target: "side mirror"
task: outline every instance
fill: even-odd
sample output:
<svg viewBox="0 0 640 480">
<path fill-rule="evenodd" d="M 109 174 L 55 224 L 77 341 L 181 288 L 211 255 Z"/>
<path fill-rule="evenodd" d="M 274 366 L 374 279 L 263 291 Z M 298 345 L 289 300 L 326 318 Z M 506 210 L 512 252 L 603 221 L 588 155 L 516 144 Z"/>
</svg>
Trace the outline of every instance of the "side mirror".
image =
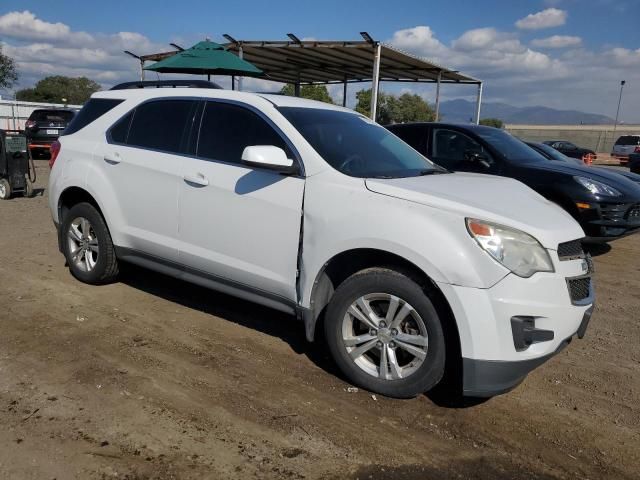
<svg viewBox="0 0 640 480">
<path fill-rule="evenodd" d="M 489 157 L 483 152 L 474 150 L 468 150 L 464 152 L 464 160 L 470 163 L 474 164 L 478 164 L 487 169 L 489 169 L 491 165 L 489 161 Z"/>
<path fill-rule="evenodd" d="M 288 159 L 284 150 L 276 146 L 260 145 L 246 147 L 242 154 L 241 159 L 246 165 L 274 170 L 284 173 L 294 173 L 294 160 Z"/>
</svg>

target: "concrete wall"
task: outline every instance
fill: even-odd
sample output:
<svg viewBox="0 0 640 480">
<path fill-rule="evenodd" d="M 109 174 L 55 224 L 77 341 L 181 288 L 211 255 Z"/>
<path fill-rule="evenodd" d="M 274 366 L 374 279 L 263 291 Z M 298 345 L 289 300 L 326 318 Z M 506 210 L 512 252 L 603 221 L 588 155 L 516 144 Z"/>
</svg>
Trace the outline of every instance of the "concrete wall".
<svg viewBox="0 0 640 480">
<path fill-rule="evenodd" d="M 0 100 L 0 129 L 16 129 L 20 130 L 24 129 L 24 123 L 28 118 L 32 111 L 38 108 L 68 108 L 81 109 L 80 105 L 68 105 L 45 103 L 6 100 Z"/>
<path fill-rule="evenodd" d="M 640 125 L 618 125 L 614 136 L 613 125 L 522 125 L 508 124 L 505 128 L 514 135 L 524 140 L 530 141 L 541 142 L 545 140 L 564 140 L 569 141 L 583 148 L 588 148 L 601 153 L 610 153 L 615 142 L 620 135 L 640 135 Z"/>
</svg>

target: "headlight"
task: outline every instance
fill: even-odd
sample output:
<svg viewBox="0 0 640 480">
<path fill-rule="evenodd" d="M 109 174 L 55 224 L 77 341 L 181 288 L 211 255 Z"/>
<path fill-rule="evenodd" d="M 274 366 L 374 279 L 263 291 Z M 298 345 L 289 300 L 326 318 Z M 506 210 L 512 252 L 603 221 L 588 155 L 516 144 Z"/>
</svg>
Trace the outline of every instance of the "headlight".
<svg viewBox="0 0 640 480">
<path fill-rule="evenodd" d="M 466 222 L 469 233 L 486 252 L 498 262 L 517 275 L 526 278 L 530 277 L 537 272 L 555 272 L 554 268 L 547 250 L 532 236 L 518 230 L 484 221 L 466 218 Z"/>
<path fill-rule="evenodd" d="M 589 178 L 576 176 L 574 180 L 580 184 L 588 190 L 595 195 L 615 197 L 623 195 L 619 191 L 612 187 L 606 184 Z"/>
</svg>

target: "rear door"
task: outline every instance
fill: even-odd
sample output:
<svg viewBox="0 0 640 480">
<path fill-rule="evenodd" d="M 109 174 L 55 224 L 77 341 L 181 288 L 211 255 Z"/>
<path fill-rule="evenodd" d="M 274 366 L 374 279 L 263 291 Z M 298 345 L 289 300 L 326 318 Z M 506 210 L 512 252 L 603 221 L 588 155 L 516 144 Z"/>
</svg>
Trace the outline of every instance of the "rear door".
<svg viewBox="0 0 640 480">
<path fill-rule="evenodd" d="M 180 262 L 196 275 L 203 274 L 217 281 L 229 281 L 236 287 L 266 292 L 291 301 L 296 300 L 296 278 L 304 186 L 305 182 L 301 176 L 284 175 L 270 170 L 245 166 L 241 162 L 241 155 L 245 147 L 253 145 L 273 145 L 284 149 L 288 156 L 298 161 L 288 142 L 276 126 L 261 113 L 246 105 L 234 102 L 206 101 L 194 155 L 183 161 L 179 200 Z"/>
<path fill-rule="evenodd" d="M 198 100 L 177 98 L 153 99 L 141 104 L 118 121 L 107 133 L 108 142 L 99 144 L 95 154 L 109 181 L 118 206 L 119 232 L 123 244 L 119 245 L 158 259 L 178 263 L 178 190 L 182 183 L 182 165 L 198 104 Z"/>
</svg>

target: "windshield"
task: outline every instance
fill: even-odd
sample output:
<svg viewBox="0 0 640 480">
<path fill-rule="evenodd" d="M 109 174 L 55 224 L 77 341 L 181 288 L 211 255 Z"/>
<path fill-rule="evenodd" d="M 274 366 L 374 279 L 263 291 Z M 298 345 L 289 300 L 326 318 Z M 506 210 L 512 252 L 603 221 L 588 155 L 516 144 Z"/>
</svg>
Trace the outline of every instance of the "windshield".
<svg viewBox="0 0 640 480">
<path fill-rule="evenodd" d="M 347 175 L 363 178 L 397 178 L 447 172 L 431 162 L 383 127 L 360 115 L 342 111 L 311 108 L 282 107 L 279 110 L 310 144 L 322 158 L 334 168 Z"/>
<path fill-rule="evenodd" d="M 486 127 L 475 130 L 476 134 L 485 141 L 505 158 L 518 163 L 522 163 L 543 162 L 548 160 L 544 156 L 520 140 L 503 130 Z"/>
</svg>

